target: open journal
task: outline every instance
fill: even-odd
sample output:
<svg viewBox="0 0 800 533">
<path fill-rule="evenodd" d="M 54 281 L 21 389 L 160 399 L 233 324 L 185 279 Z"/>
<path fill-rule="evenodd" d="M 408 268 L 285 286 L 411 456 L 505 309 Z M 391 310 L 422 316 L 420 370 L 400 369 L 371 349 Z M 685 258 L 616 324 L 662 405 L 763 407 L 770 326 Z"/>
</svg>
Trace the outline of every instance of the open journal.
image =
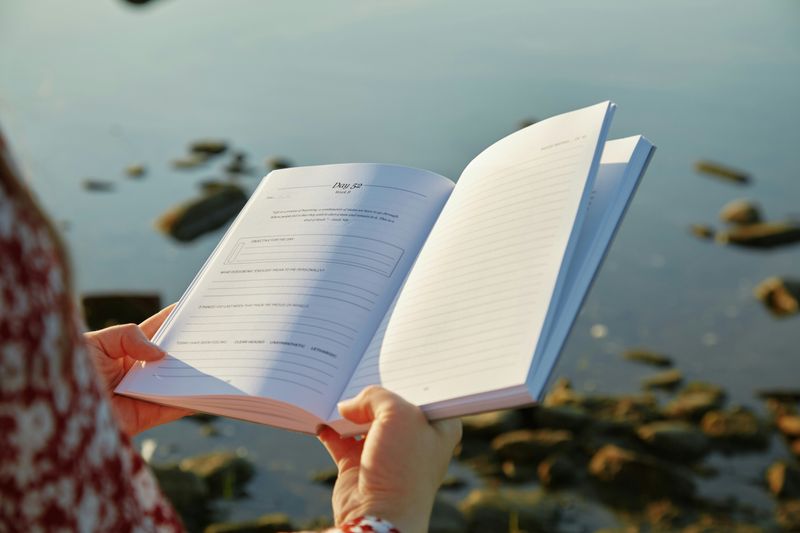
<svg viewBox="0 0 800 533">
<path fill-rule="evenodd" d="M 380 164 L 340 164 L 275 170 L 263 179 L 153 340 L 169 353 L 161 362 L 136 364 L 117 388 L 116 393 L 309 433 L 326 423 L 344 435 L 365 430 L 339 418 L 336 404 L 374 383 L 386 387 L 422 408 L 432 420 L 531 403 L 539 398 L 580 307 L 654 148 L 643 136 L 605 141 L 615 104 L 606 102 L 544 120 L 510 135 L 487 148 L 465 167 L 457 183 L 426 170 Z"/>
</svg>

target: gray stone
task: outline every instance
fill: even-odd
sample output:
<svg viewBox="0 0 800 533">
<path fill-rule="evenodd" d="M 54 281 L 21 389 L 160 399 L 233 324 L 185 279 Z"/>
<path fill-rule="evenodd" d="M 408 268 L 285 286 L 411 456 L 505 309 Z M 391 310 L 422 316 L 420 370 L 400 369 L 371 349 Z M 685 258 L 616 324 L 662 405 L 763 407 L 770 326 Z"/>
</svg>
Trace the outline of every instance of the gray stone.
<svg viewBox="0 0 800 533">
<path fill-rule="evenodd" d="M 800 311 L 800 282 L 793 280 L 788 280 L 777 277 L 770 277 L 761 282 L 755 287 L 753 292 L 755 297 L 762 302 L 769 312 L 777 317 L 783 317 L 796 314 Z"/>
<path fill-rule="evenodd" d="M 638 437 L 655 453 L 662 456 L 679 459 L 692 460 L 700 458 L 709 451 L 709 440 L 707 436 L 693 425 L 680 421 L 657 421 L 638 427 L 637 433 Z"/>
<path fill-rule="evenodd" d="M 766 222 L 736 227 L 716 233 L 716 242 L 723 244 L 729 244 L 744 247 L 762 249 L 768 249 L 800 242 L 800 225 L 792 221 L 785 222 Z"/>
<path fill-rule="evenodd" d="M 672 359 L 665 355 L 645 349 L 631 349 L 623 352 L 623 358 L 627 360 L 651 365 L 661 367 L 667 367 L 672 366 Z"/>
<path fill-rule="evenodd" d="M 722 209 L 719 215 L 720 220 L 730 224 L 745 225 L 757 223 L 761 221 L 761 215 L 759 207 L 749 200 L 735 200 L 725 205 Z"/>
<path fill-rule="evenodd" d="M 178 205 L 159 217 L 155 224 L 158 229 L 181 242 L 189 242 L 204 234 L 217 229 L 223 226 L 238 214 L 247 201 L 247 196 L 241 188 L 229 184 L 227 187 L 205 194 L 199 198 Z"/>
<path fill-rule="evenodd" d="M 203 154 L 209 156 L 218 155 L 225 152 L 228 148 L 228 145 L 225 141 L 216 139 L 202 139 L 191 142 L 189 146 L 189 152 L 197 154 Z"/>
</svg>

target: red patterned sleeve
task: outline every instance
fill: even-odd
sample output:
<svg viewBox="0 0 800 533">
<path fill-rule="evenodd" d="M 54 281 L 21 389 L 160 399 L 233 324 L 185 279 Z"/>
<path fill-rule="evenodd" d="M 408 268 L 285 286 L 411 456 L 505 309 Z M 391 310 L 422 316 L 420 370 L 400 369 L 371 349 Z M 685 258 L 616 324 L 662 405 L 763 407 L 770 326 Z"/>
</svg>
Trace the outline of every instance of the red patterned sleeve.
<svg viewBox="0 0 800 533">
<path fill-rule="evenodd" d="M 183 531 L 180 519 L 161 493 L 147 466 L 116 425 L 109 402 L 103 391 L 84 347 L 81 327 L 72 302 L 55 239 L 39 214 L 14 191 L 15 185 L 7 176 L 0 183 L 0 532 L 11 531 Z M 0 138 L 0 163 L 11 169 Z"/>
</svg>

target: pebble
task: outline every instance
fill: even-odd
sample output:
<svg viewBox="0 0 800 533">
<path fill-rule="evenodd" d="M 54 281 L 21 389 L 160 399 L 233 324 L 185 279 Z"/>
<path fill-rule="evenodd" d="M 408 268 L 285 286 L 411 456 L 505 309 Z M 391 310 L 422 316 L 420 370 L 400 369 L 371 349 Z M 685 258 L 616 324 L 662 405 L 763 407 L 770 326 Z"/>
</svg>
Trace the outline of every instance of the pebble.
<svg viewBox="0 0 800 533">
<path fill-rule="evenodd" d="M 790 280 L 786 280 L 779 277 L 770 277 L 758 284 L 754 289 L 753 293 L 756 298 L 761 301 L 771 314 L 777 317 L 783 317 L 795 314 L 800 310 L 800 281 Z"/>
<path fill-rule="evenodd" d="M 630 361 L 634 361 L 659 367 L 667 367 L 672 366 L 673 363 L 671 358 L 665 355 L 645 349 L 631 349 L 623 352 L 623 358 Z"/>
<path fill-rule="evenodd" d="M 766 474 L 766 478 L 767 484 L 772 494 L 777 497 L 783 499 L 791 499 L 800 498 L 800 468 L 782 461 L 777 461 L 768 468 Z"/>
<path fill-rule="evenodd" d="M 171 165 L 176 169 L 193 169 L 204 164 L 208 161 L 209 157 L 208 155 L 201 153 L 192 153 L 194 154 L 172 160 Z"/>
<path fill-rule="evenodd" d="M 726 166 L 715 162 L 704 160 L 700 160 L 695 163 L 695 171 L 723 179 L 730 182 L 743 185 L 748 183 L 752 180 L 749 174 L 743 171 Z"/>
<path fill-rule="evenodd" d="M 218 155 L 225 152 L 228 148 L 228 144 L 224 140 L 208 139 L 200 139 L 190 143 L 189 148 L 189 152 L 197 154 L 204 154 L 208 156 Z"/>
<path fill-rule="evenodd" d="M 265 165 L 268 170 L 278 170 L 288 168 L 294 166 L 292 162 L 285 158 L 278 156 L 272 156 L 265 159 Z"/>
<path fill-rule="evenodd" d="M 766 222 L 740 226 L 716 233 L 716 242 L 723 244 L 729 244 L 743 247 L 761 249 L 768 249 L 800 242 L 800 224 L 789 222 Z"/>
<path fill-rule="evenodd" d="M 146 167 L 141 164 L 133 164 L 126 167 L 125 171 L 126 175 L 130 177 L 137 178 L 143 177 L 146 173 Z"/>
<path fill-rule="evenodd" d="M 759 207 L 754 203 L 748 200 L 735 200 L 725 205 L 720 212 L 719 216 L 720 220 L 728 224 L 747 225 L 761 222 L 761 215 Z"/>
<path fill-rule="evenodd" d="M 737 407 L 727 411 L 713 410 L 706 413 L 700 421 L 701 430 L 716 442 L 725 445 L 728 449 L 737 447 L 752 448 L 765 448 L 769 442 L 769 436 L 766 425 L 750 410 L 741 407 Z"/>
<path fill-rule="evenodd" d="M 110 192 L 114 190 L 114 185 L 111 181 L 99 180 L 91 178 L 87 178 L 82 181 L 82 187 L 88 191 L 97 192 Z"/>
<path fill-rule="evenodd" d="M 711 226 L 703 224 L 691 224 L 689 227 L 689 231 L 695 236 L 702 239 L 709 240 L 714 238 L 715 234 L 715 230 Z"/>
<path fill-rule="evenodd" d="M 672 369 L 647 377 L 642 380 L 642 386 L 647 389 L 652 389 L 652 388 L 672 390 L 676 388 L 683 380 L 683 375 L 678 369 Z"/>
<path fill-rule="evenodd" d="M 692 461 L 704 456 L 709 450 L 710 444 L 708 437 L 693 425 L 680 421 L 658 421 L 640 426 L 637 430 L 638 437 L 656 453 L 667 457 Z"/>
</svg>

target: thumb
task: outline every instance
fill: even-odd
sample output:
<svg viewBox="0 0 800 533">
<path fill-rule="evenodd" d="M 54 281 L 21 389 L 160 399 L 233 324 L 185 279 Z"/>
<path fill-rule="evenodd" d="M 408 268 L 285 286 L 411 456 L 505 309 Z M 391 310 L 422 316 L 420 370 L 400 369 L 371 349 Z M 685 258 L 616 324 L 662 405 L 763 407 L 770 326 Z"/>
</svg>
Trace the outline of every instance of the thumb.
<svg viewBox="0 0 800 533">
<path fill-rule="evenodd" d="M 134 324 L 126 324 L 111 327 L 92 333 L 92 338 L 98 342 L 107 356 L 114 359 L 128 357 L 141 361 L 154 361 L 162 358 L 167 354 L 161 348 L 150 342 L 140 328 Z"/>
</svg>

